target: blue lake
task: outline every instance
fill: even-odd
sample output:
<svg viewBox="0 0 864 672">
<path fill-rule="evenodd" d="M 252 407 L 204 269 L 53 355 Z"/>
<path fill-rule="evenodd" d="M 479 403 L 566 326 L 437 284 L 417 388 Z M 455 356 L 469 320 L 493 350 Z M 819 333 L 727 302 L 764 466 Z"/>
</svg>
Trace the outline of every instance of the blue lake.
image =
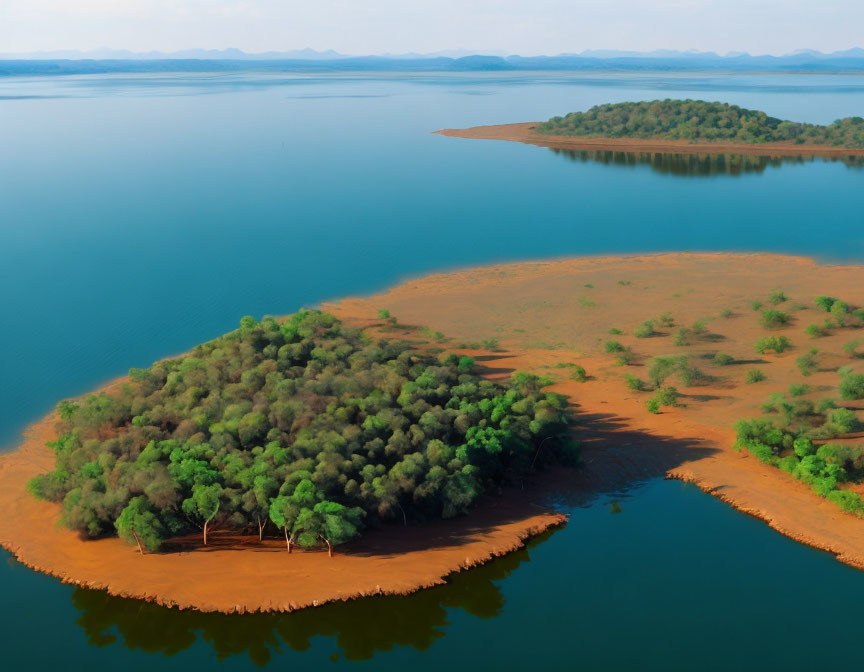
<svg viewBox="0 0 864 672">
<path fill-rule="evenodd" d="M 233 75 L 0 78 L 0 298 L 2 367 L 0 445 L 14 446 L 21 430 L 60 400 L 233 328 L 242 315 L 284 314 L 324 299 L 374 291 L 430 271 L 499 261 L 589 254 L 679 250 L 761 250 L 809 255 L 833 262 L 864 261 L 864 167 L 821 161 L 694 165 L 682 158 L 658 163 L 637 157 L 577 155 L 517 144 L 446 138 L 429 133 L 439 128 L 542 119 L 602 102 L 683 97 L 728 101 L 786 118 L 822 123 L 864 112 L 864 77 L 812 75 L 541 75 Z M 70 588 L 9 561 L 1 567 L 3 668 L 176 669 L 211 663 L 230 669 L 338 662 L 376 669 L 467 667 L 469 660 L 508 669 L 540 667 L 621 670 L 805 669 L 857 660 L 864 576 L 679 483 L 654 481 L 573 509 L 572 523 L 529 549 L 459 577 L 451 585 L 406 598 L 383 598 L 285 616 L 225 617 L 171 611 Z M 791 643 L 802 630 L 811 644 Z"/>
</svg>

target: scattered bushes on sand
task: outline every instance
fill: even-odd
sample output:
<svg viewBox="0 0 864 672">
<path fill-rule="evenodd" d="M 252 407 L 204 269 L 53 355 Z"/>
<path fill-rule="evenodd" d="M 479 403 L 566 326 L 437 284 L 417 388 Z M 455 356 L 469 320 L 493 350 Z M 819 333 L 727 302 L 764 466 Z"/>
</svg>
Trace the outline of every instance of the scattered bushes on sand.
<svg viewBox="0 0 864 672">
<path fill-rule="evenodd" d="M 764 354 L 770 351 L 780 354 L 791 347 L 791 344 L 787 337 L 783 336 L 766 336 L 758 339 L 755 345 L 755 351 L 760 354 Z"/>
<path fill-rule="evenodd" d="M 704 373 L 693 365 L 688 356 L 666 356 L 653 358 L 648 364 L 647 373 L 655 388 L 660 389 L 666 379 L 673 375 L 677 376 L 682 384 L 689 387 L 697 384 L 707 378 Z"/>
<path fill-rule="evenodd" d="M 790 320 L 790 316 L 785 312 L 773 309 L 768 309 L 762 312 L 761 323 L 766 329 L 775 329 L 787 326 Z"/>
<path fill-rule="evenodd" d="M 239 329 L 195 348 L 190 354 L 130 371 L 130 381 L 111 394 L 103 392 L 58 405 L 60 437 L 53 443 L 55 469 L 30 481 L 30 492 L 62 505 L 61 524 L 92 537 L 115 532 L 151 551 L 167 537 L 199 529 L 205 534 L 215 526 L 262 531 L 272 522 L 290 545 L 331 547 L 361 533 L 365 524 L 397 519 L 400 523 L 458 515 L 472 505 L 484 490 L 518 480 L 534 465 L 575 461 L 578 451 L 569 439 L 567 405 L 562 396 L 541 391 L 546 380 L 520 372 L 504 385 L 481 379 L 473 370 L 473 359 L 443 354 L 439 358 L 403 342 L 373 340 L 361 331 L 346 328 L 331 314 L 305 309 L 285 320 L 243 318 Z"/>
<path fill-rule="evenodd" d="M 750 369 L 745 376 L 745 384 L 752 384 L 764 381 L 766 378 L 765 373 L 758 369 Z"/>
</svg>

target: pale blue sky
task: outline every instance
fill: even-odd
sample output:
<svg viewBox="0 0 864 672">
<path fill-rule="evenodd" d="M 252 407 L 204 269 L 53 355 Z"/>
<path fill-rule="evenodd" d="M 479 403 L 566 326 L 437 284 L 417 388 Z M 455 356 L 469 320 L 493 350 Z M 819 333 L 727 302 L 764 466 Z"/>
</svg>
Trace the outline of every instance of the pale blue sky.
<svg viewBox="0 0 864 672">
<path fill-rule="evenodd" d="M 864 0 L 0 0 L 0 53 L 61 49 L 125 48 L 138 51 L 236 47 L 249 52 L 305 48 L 330 49 L 352 54 L 422 52 L 462 48 L 478 51 L 530 54 L 576 52 L 588 49 L 650 50 L 659 48 L 782 53 L 803 48 L 831 51 L 864 45 Z"/>
</svg>

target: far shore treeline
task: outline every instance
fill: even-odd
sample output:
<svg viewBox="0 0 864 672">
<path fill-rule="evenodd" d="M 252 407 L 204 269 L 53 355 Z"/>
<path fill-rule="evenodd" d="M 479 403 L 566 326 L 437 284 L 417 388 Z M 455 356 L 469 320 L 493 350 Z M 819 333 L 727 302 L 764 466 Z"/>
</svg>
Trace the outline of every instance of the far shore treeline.
<svg viewBox="0 0 864 672">
<path fill-rule="evenodd" d="M 827 126 L 782 120 L 760 111 L 743 108 L 728 103 L 667 99 L 647 102 L 627 102 L 594 106 L 585 112 L 574 112 L 562 117 L 558 116 L 536 126 L 534 130 L 540 134 L 591 137 L 681 140 L 693 142 L 720 142 L 750 144 L 779 142 L 859 149 L 864 147 L 864 118 L 855 116 L 837 120 Z"/>
<path fill-rule="evenodd" d="M 287 547 L 335 546 L 358 535 L 365 527 L 390 520 L 402 524 L 463 514 L 489 487 L 518 482 L 533 468 L 554 463 L 577 463 L 578 449 L 569 436 L 566 398 L 542 391 L 543 381 L 529 374 L 515 374 L 507 384 L 480 379 L 470 357 L 419 349 L 403 341 L 374 340 L 364 332 L 344 327 L 333 315 L 315 310 L 303 310 L 283 321 L 245 317 L 238 330 L 195 348 L 190 354 L 131 371 L 129 380 L 115 392 L 94 394 L 58 405 L 60 437 L 51 444 L 57 457 L 54 471 L 34 478 L 27 486 L 35 496 L 62 503 L 61 524 L 91 537 L 116 533 L 141 549 L 156 550 L 166 538 L 202 529 L 204 544 L 213 525 L 284 536 Z"/>
</svg>

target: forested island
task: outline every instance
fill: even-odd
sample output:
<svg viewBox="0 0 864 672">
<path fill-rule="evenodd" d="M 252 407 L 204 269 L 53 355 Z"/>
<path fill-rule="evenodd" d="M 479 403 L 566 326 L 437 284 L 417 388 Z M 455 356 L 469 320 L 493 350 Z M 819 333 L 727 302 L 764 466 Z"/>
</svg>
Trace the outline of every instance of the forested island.
<svg viewBox="0 0 864 672">
<path fill-rule="evenodd" d="M 58 405 L 59 437 L 50 444 L 55 454 L 55 469 L 32 479 L 27 487 L 34 496 L 62 504 L 60 523 L 89 537 L 117 534 L 142 550 L 157 550 L 167 538 L 199 529 L 204 546 L 213 525 L 283 535 L 287 547 L 331 547 L 360 535 L 365 527 L 388 521 L 406 524 L 464 514 L 485 490 L 522 480 L 529 471 L 553 463 L 576 464 L 579 450 L 570 437 L 566 398 L 541 390 L 545 383 L 535 375 L 515 374 L 509 381 L 494 382 L 480 378 L 470 357 L 419 348 L 404 341 L 372 337 L 319 310 L 302 310 L 285 320 L 242 318 L 240 329 L 195 348 L 190 354 L 131 371 L 128 381 L 113 393 L 102 392 Z"/>
<path fill-rule="evenodd" d="M 584 112 L 576 112 L 554 117 L 535 126 L 534 132 L 546 135 L 603 138 L 624 138 L 655 139 L 694 142 L 757 144 L 764 143 L 791 143 L 862 149 L 864 145 L 864 117 L 851 117 L 837 120 L 827 126 L 782 120 L 768 115 L 764 112 L 719 102 L 665 99 L 646 102 L 631 102 L 597 105 Z"/>
</svg>

